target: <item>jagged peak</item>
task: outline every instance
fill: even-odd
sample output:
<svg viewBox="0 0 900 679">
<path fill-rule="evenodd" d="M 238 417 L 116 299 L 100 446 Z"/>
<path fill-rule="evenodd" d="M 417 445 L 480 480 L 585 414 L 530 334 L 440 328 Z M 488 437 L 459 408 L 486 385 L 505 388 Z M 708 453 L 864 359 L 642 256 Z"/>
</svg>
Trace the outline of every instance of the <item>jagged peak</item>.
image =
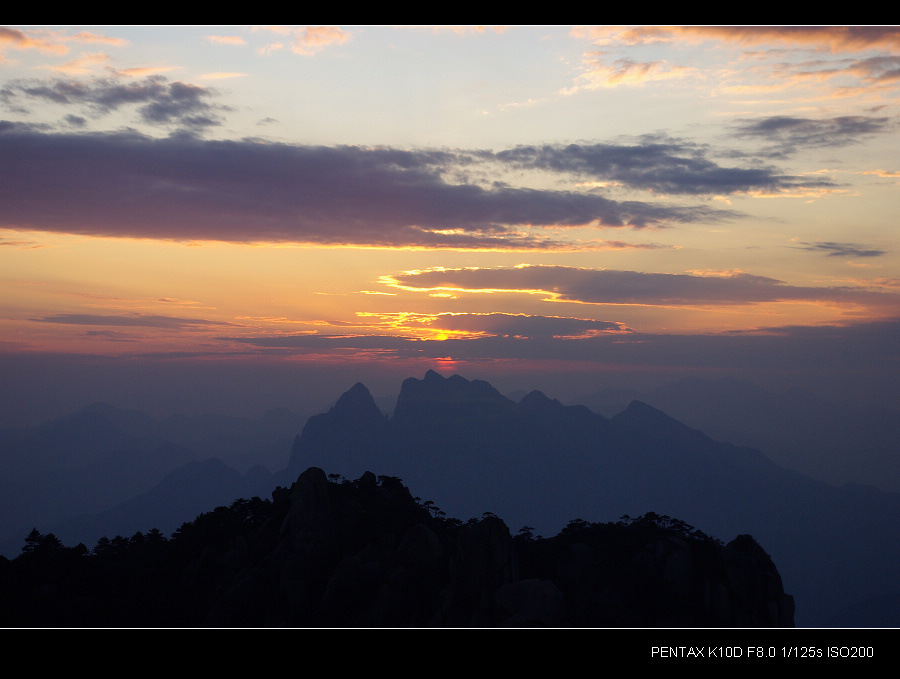
<svg viewBox="0 0 900 679">
<path fill-rule="evenodd" d="M 513 402 L 501 394 L 490 383 L 480 380 L 470 380 L 455 374 L 446 378 L 429 369 L 424 379 L 408 378 L 403 381 L 393 417 L 402 419 L 408 416 L 420 416 L 422 409 L 429 410 L 468 404 L 473 407 L 498 407 L 514 406 Z"/>
<path fill-rule="evenodd" d="M 344 394 L 366 395 L 370 395 L 368 388 L 361 382 L 357 382 Z"/>
<path fill-rule="evenodd" d="M 421 380 L 414 377 L 410 377 L 403 380 L 401 387 L 401 397 L 408 396 L 413 393 L 419 394 L 424 393 L 442 393 L 446 391 L 450 388 L 459 388 L 469 384 L 468 380 L 460 376 L 455 374 L 448 378 L 444 377 L 430 368 Z"/>
<path fill-rule="evenodd" d="M 435 389 L 441 386 L 446 381 L 445 378 L 433 370 L 428 370 L 422 379 L 414 377 L 408 377 L 401 382 L 400 399 L 412 392 L 418 393 L 427 388 Z"/>
<path fill-rule="evenodd" d="M 366 386 L 358 381 L 352 388 L 342 394 L 331 410 L 331 412 L 338 415 L 347 414 L 356 414 L 363 410 L 379 411 L 377 406 L 370 392 Z"/>
</svg>

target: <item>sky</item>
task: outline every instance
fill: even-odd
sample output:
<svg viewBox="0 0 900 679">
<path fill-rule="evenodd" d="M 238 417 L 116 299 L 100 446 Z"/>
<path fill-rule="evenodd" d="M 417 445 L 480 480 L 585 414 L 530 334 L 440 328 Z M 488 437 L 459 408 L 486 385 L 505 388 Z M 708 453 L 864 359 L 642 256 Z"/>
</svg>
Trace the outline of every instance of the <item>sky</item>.
<svg viewBox="0 0 900 679">
<path fill-rule="evenodd" d="M 402 379 L 432 370 L 489 381 L 503 391 L 540 389 L 561 401 L 607 387 L 647 389 L 684 376 L 735 377 L 780 390 L 799 388 L 832 398 L 900 409 L 900 241 L 896 224 L 900 176 L 900 28 L 892 26 L 53 26 L 0 26 L 0 375 L 4 384 L 0 425 L 28 424 L 98 400 L 155 413 L 216 410 L 255 415 L 269 407 L 286 407 L 309 415 L 360 380 L 378 395 L 396 395 Z"/>
</svg>

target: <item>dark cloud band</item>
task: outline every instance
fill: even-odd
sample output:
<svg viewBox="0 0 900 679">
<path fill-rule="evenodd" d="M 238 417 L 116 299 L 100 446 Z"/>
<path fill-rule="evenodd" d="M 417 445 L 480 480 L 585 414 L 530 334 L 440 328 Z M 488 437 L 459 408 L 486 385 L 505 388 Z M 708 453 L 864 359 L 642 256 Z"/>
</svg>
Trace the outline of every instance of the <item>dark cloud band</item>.
<svg viewBox="0 0 900 679">
<path fill-rule="evenodd" d="M 563 266 L 520 266 L 512 268 L 446 269 L 427 270 L 402 274 L 391 279 L 395 285 L 409 289 L 496 290 L 501 291 L 542 292 L 555 299 L 595 304 L 627 304 L 665 306 L 718 306 L 790 301 L 802 301 L 859 305 L 893 310 L 895 314 L 900 313 L 900 296 L 848 287 L 820 287 L 794 286 L 771 278 L 740 272 L 727 275 L 677 274 L 579 268 Z"/>
<path fill-rule="evenodd" d="M 46 134 L 7 125 L 0 144 L 0 219 L 5 227 L 121 237 L 248 242 L 290 242 L 388 247 L 529 248 L 561 248 L 570 242 L 559 228 L 584 227 L 651 227 L 683 222 L 720 221 L 736 217 L 734 212 L 699 206 L 673 206 L 637 201 L 619 202 L 592 192 L 559 191 L 454 183 L 444 177 L 465 154 L 356 147 L 314 147 L 247 141 L 206 141 L 183 137 L 154 139 L 134 134 Z"/>
</svg>

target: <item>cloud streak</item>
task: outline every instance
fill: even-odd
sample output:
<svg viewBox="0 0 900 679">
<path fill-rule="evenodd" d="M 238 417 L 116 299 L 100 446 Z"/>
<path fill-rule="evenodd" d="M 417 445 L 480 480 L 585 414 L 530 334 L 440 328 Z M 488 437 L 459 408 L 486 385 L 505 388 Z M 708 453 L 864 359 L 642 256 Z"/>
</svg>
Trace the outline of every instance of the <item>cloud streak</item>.
<svg viewBox="0 0 900 679">
<path fill-rule="evenodd" d="M 59 42 L 33 36 L 21 30 L 4 27 L 0 27 L 0 48 L 29 49 L 35 49 L 43 52 L 55 54 L 64 54 L 68 52 L 68 48 Z"/>
<path fill-rule="evenodd" d="M 575 173 L 584 176 L 620 182 L 630 187 L 668 194 L 728 194 L 758 191 L 787 191 L 799 188 L 828 188 L 836 186 L 831 180 L 805 178 L 785 175 L 770 167 L 723 167 L 707 157 L 708 150 L 673 140 L 647 137 L 634 144 L 574 144 L 563 146 L 522 146 L 497 153 L 498 160 L 518 167 Z"/>
<path fill-rule="evenodd" d="M 570 317 L 496 312 L 480 313 L 447 312 L 432 314 L 402 313 L 358 313 L 362 322 L 374 322 L 374 326 L 368 326 L 380 331 L 389 330 L 397 333 L 415 336 L 425 339 L 456 337 L 469 338 L 488 336 L 525 339 L 574 339 L 595 336 L 599 334 L 632 332 L 625 325 L 619 322 Z"/>
<path fill-rule="evenodd" d="M 129 81 L 113 77 L 80 80 L 64 78 L 46 80 L 32 79 L 11 81 L 0 90 L 0 100 L 9 108 L 24 110 L 30 101 L 44 106 L 49 103 L 67 106 L 77 105 L 85 108 L 94 116 L 106 115 L 125 106 L 136 106 L 141 121 L 155 125 L 173 125 L 181 128 L 200 129 L 221 124 L 221 114 L 229 108 L 213 102 L 215 91 L 179 81 L 170 82 L 162 75 L 153 75 L 137 81 Z"/>
<path fill-rule="evenodd" d="M 750 331 L 695 334 L 649 334 L 637 332 L 600 332 L 577 337 L 553 336 L 543 333 L 527 336 L 488 334 L 464 338 L 426 339 L 396 335 L 290 335 L 219 338 L 224 341 L 282 355 L 314 356 L 341 355 L 387 359 L 449 359 L 461 362 L 473 362 L 519 360 L 563 364 L 671 371 L 703 369 L 776 373 L 782 377 L 812 371 L 833 377 L 836 372 L 863 380 L 874 379 L 878 364 L 892 366 L 900 359 L 900 320 L 888 320 L 849 324 L 768 327 Z"/>
<path fill-rule="evenodd" d="M 842 116 L 824 119 L 814 119 L 789 116 L 771 116 L 756 120 L 742 121 L 737 124 L 737 135 L 747 135 L 780 144 L 782 153 L 792 152 L 797 147 L 837 147 L 860 142 L 863 137 L 878 134 L 893 132 L 896 124 L 888 117 Z"/>
<path fill-rule="evenodd" d="M 714 41 L 734 43 L 744 46 L 775 44 L 802 45 L 834 52 L 855 52 L 868 49 L 900 50 L 900 30 L 895 26 L 660 26 L 620 27 L 602 26 L 576 29 L 576 35 L 588 37 L 601 42 L 614 41 L 630 45 L 682 41 L 692 43 Z"/>
<path fill-rule="evenodd" d="M 525 294 L 543 294 L 550 300 L 594 304 L 712 307 L 795 301 L 855 305 L 892 311 L 900 316 L 900 296 L 846 287 L 821 287 L 793 286 L 772 278 L 740 272 L 723 275 L 678 274 L 580 268 L 564 266 L 539 266 L 529 265 L 510 268 L 485 268 L 439 269 L 409 272 L 384 279 L 389 285 L 409 290 L 425 291 L 444 290 L 478 292 L 517 292 Z"/>
<path fill-rule="evenodd" d="M 559 91 L 566 96 L 585 90 L 664 87 L 673 92 L 699 88 L 720 97 L 759 101 L 769 95 L 796 100 L 800 107 L 803 98 L 811 96 L 838 101 L 853 97 L 879 102 L 896 97 L 896 86 L 900 79 L 900 30 L 895 26 L 595 26 L 573 28 L 572 37 L 592 42 L 592 48 L 583 55 L 581 72 L 573 86 Z M 721 61 L 718 67 L 696 68 L 711 53 L 731 60 Z M 739 57 L 731 58 L 739 50 Z"/>
<path fill-rule="evenodd" d="M 376 247 L 412 247 L 506 249 L 553 249 L 609 247 L 609 242 L 576 241 L 563 233 L 567 229 L 671 226 L 678 223 L 719 222 L 739 217 L 737 212 L 700 205 L 667 205 L 660 202 L 617 201 L 593 191 L 566 191 L 458 182 L 448 177 L 453 171 L 486 157 L 477 153 L 361 147 L 317 147 L 246 141 L 209 141 L 180 137 L 155 139 L 134 134 L 44 134 L 7 124 L 0 145 L 0 199 L 3 203 L 2 226 L 102 236 L 243 242 L 279 242 Z"/>
<path fill-rule="evenodd" d="M 823 252 L 832 257 L 841 257 L 845 256 L 856 257 L 877 257 L 886 255 L 887 251 L 874 248 L 867 248 L 858 244 L 830 242 L 821 242 L 817 243 L 802 243 L 798 248 L 816 252 Z"/>
<path fill-rule="evenodd" d="M 188 329 L 201 327 L 222 326 L 230 326 L 236 324 L 225 321 L 217 321 L 205 319 L 176 317 L 171 316 L 138 314 L 132 315 L 106 315 L 71 313 L 58 313 L 29 319 L 36 322 L 70 325 L 140 327 L 178 329 Z"/>
</svg>

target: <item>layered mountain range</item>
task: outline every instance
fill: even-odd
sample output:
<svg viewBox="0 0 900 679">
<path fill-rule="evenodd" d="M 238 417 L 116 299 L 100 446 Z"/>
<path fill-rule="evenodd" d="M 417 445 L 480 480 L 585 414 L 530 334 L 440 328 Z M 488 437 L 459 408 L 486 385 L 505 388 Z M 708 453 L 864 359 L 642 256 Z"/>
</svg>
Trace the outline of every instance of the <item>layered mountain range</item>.
<svg viewBox="0 0 900 679">
<path fill-rule="evenodd" d="M 297 416 L 276 412 L 258 422 L 178 420 L 181 429 L 104 406 L 95 406 L 63 420 L 33 428 L 0 432 L 3 477 L 4 541 L 17 549 L 30 528 L 53 532 L 68 545 L 82 540 L 90 547 L 99 536 L 159 528 L 168 534 L 197 514 L 240 497 L 268 496 L 276 486 L 290 487 L 307 468 L 320 468 L 334 478 L 358 479 L 368 472 L 401 480 L 432 507 L 463 520 L 488 513 L 501 517 L 511 529 L 551 537 L 575 519 L 601 523 L 649 513 L 673 516 L 724 540 L 748 533 L 768 552 L 795 601 L 797 626 L 898 626 L 896 594 L 900 580 L 900 495 L 860 485 L 835 486 L 782 467 L 755 449 L 719 442 L 639 399 L 607 416 L 581 405 L 565 405 L 536 391 L 512 400 L 486 382 L 429 371 L 424 377 L 404 380 L 391 415 L 382 411 L 365 385 L 355 384 L 328 411 L 309 418 L 299 435 Z M 279 449 L 290 456 L 286 468 L 273 474 L 253 461 L 265 460 L 278 470 Z"/>
<path fill-rule="evenodd" d="M 451 516 L 468 517 L 490 511 L 503 518 L 513 529 L 526 526 L 541 534 L 552 535 L 575 517 L 591 521 L 605 521 L 652 512 L 675 516 L 720 537 L 749 532 L 768 550 L 797 602 L 797 625 L 840 625 L 834 616 L 840 608 L 871 597 L 873 609 L 883 595 L 890 597 L 900 581 L 900 496 L 861 486 L 835 487 L 781 467 L 754 449 L 718 442 L 643 402 L 633 401 L 614 417 L 605 417 L 583 406 L 565 406 L 535 390 L 514 402 L 485 382 L 429 372 L 421 379 L 404 380 L 392 417 L 381 412 L 365 386 L 357 383 L 328 412 L 310 418 L 294 444 L 285 480 L 313 465 L 352 479 L 371 468 L 400 478 Z"/>
<path fill-rule="evenodd" d="M 82 542 L 91 547 L 101 536 L 127 535 L 154 527 L 169 533 L 201 512 L 239 497 L 268 496 L 274 486 L 271 469 L 282 469 L 292 441 L 303 422 L 297 415 L 285 410 L 273 411 L 256 420 L 235 417 L 174 415 L 159 421 L 141 412 L 116 408 L 105 403 L 95 403 L 64 417 L 31 427 L 0 429 L 0 553 L 11 559 L 21 549 L 23 537 L 34 527 L 51 531 L 67 544 Z"/>
</svg>

